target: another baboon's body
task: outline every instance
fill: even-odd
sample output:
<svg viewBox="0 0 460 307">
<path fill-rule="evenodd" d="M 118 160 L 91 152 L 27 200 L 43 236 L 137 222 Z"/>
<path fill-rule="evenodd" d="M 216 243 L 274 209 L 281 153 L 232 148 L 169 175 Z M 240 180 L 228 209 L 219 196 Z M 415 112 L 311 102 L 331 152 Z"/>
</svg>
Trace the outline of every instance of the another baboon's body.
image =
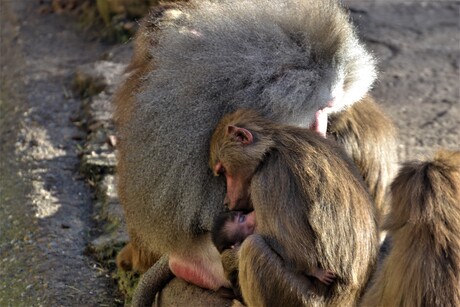
<svg viewBox="0 0 460 307">
<path fill-rule="evenodd" d="M 432 160 L 407 162 L 403 166 L 391 187 L 392 200 L 390 213 L 384 225 L 391 239 L 391 248 L 369 289 L 363 299 L 362 306 L 460 306 L 460 152 L 439 151 Z"/>
</svg>

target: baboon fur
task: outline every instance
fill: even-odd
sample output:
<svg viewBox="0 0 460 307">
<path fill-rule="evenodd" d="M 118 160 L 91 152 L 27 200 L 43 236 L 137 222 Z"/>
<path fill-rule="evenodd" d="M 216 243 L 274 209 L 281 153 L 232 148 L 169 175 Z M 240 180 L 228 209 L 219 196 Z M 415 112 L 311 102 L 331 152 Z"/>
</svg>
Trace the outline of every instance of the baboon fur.
<svg viewBox="0 0 460 307">
<path fill-rule="evenodd" d="M 355 163 L 359 170 L 367 186 L 376 206 L 377 220 L 382 227 L 383 217 L 389 210 L 389 197 L 388 188 L 394 178 L 397 168 L 397 130 L 392 120 L 384 113 L 382 109 L 371 96 L 368 95 L 342 112 L 333 114 L 329 117 L 328 136 L 333 138 L 339 143 L 343 145 L 345 150 Z"/>
<path fill-rule="evenodd" d="M 250 306 L 349 306 L 357 304 L 374 269 L 378 250 L 377 227 L 374 213 L 375 209 L 359 174 L 354 165 L 342 149 L 332 142 L 307 129 L 273 123 L 261 117 L 254 110 L 239 110 L 224 117 L 217 127 L 212 137 L 210 153 L 210 166 L 223 165 L 227 176 L 241 177 L 237 174 L 248 174 L 252 176 L 248 194 L 257 217 L 255 233 L 244 240 L 241 246 L 239 262 L 239 280 L 244 300 Z M 308 279 L 305 272 L 317 267 L 334 272 L 337 278 L 329 287 L 315 278 Z M 244 145 L 228 128 L 243 129 L 252 134 L 253 142 Z"/>
<path fill-rule="evenodd" d="M 342 142 L 357 142 L 366 146 L 353 145 L 352 157 L 361 161 L 358 165 L 364 178 L 381 178 L 372 174 L 387 172 L 388 159 L 394 151 L 392 129 L 381 129 L 373 124 L 381 119 L 391 126 L 391 121 L 375 108 L 367 94 L 376 76 L 374 59 L 358 39 L 345 10 L 335 1 L 294 0 L 290 1 L 253 0 L 231 1 L 195 0 L 184 3 L 165 4 L 156 8 L 144 19 L 136 36 L 134 55 L 128 69 L 129 75 L 115 96 L 115 119 L 119 135 L 118 176 L 118 194 L 125 213 L 131 244 L 117 261 L 129 268 L 144 271 L 164 254 L 174 254 L 186 259 L 208 258 L 203 262 L 210 264 L 220 263 L 218 253 L 206 235 L 211 228 L 214 217 L 222 211 L 225 188 L 223 181 L 214 179 L 207 166 L 209 140 L 213 129 L 222 115 L 242 107 L 255 109 L 262 115 L 275 122 L 305 127 L 310 127 L 317 111 L 327 106 L 328 93 L 339 84 L 343 84 L 344 96 L 332 110 L 337 114 L 330 121 L 330 130 Z M 384 191 L 387 183 L 385 179 L 365 180 Z M 382 152 L 380 164 L 377 158 Z"/>
<path fill-rule="evenodd" d="M 392 242 L 390 251 L 370 288 L 363 299 L 362 306 L 460 306 L 460 151 L 454 152 L 442 150 L 438 152 L 432 160 L 426 161 L 414 161 L 405 163 L 391 186 L 391 192 L 392 198 L 391 209 L 384 226 L 387 230 Z"/>
</svg>

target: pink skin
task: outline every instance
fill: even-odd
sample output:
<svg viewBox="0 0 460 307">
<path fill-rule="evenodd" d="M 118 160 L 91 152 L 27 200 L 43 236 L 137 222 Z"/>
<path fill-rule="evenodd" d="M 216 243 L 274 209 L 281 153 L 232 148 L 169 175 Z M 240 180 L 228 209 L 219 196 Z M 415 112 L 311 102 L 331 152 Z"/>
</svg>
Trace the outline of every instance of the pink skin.
<svg viewBox="0 0 460 307">
<path fill-rule="evenodd" d="M 327 129 L 328 121 L 328 114 L 331 113 L 333 107 L 335 106 L 338 99 L 343 96 L 344 93 L 342 88 L 338 88 L 333 95 L 334 99 L 333 97 L 330 101 L 329 100 L 325 107 L 319 110 L 315 113 L 315 122 L 311 125 L 310 129 L 315 131 L 325 138 L 326 138 Z"/>
<path fill-rule="evenodd" d="M 332 107 L 334 104 L 335 99 L 332 100 L 328 102 L 328 106 L 322 109 L 318 110 L 315 114 L 315 121 L 310 128 L 311 130 L 315 131 L 321 135 L 322 137 L 326 138 L 327 129 L 328 123 L 328 114 L 331 113 Z"/>
<path fill-rule="evenodd" d="M 249 201 L 249 193 L 248 189 L 250 182 L 251 176 L 243 174 L 237 174 L 233 175 L 228 173 L 222 163 L 219 161 L 216 165 L 214 169 L 216 174 L 225 174 L 226 180 L 227 192 L 224 201 L 224 205 L 228 207 L 231 210 L 241 210 L 250 208 Z"/>
<path fill-rule="evenodd" d="M 190 283 L 206 289 L 217 290 L 222 287 L 230 287 L 228 280 L 225 277 L 218 253 L 214 255 L 217 251 L 214 246 L 211 246 L 214 250 L 202 250 L 197 242 L 197 246 L 195 250 L 191 250 L 187 255 L 182 255 L 178 253 L 171 253 L 169 257 L 169 266 L 174 275 Z M 235 232 L 243 232 L 245 238 L 246 237 L 254 233 L 256 221 L 255 220 L 255 213 L 254 211 L 247 214 L 240 212 L 234 220 L 230 222 L 227 222 L 228 231 Z M 217 255 L 216 259 L 212 258 Z"/>
<path fill-rule="evenodd" d="M 330 271 L 325 270 L 318 268 L 317 267 L 311 275 L 315 277 L 320 281 L 326 285 L 329 285 L 334 282 L 336 277 L 334 273 Z"/>
<path fill-rule="evenodd" d="M 230 283 L 225 277 L 218 252 L 216 251 L 209 251 L 209 253 L 205 255 L 199 253 L 203 251 L 196 252 L 192 255 L 183 256 L 172 252 L 169 257 L 169 266 L 174 275 L 192 284 L 199 286 L 199 287 L 216 291 L 222 287 L 229 287 Z M 210 257 L 210 254 L 213 254 L 216 253 L 216 257 Z M 210 247 L 215 248 L 212 244 Z"/>
<path fill-rule="evenodd" d="M 328 120 L 328 113 L 327 108 L 319 110 L 315 114 L 315 121 L 311 127 L 311 129 L 317 132 L 322 136 L 325 138 L 326 136 Z"/>
<path fill-rule="evenodd" d="M 226 174 L 227 189 L 227 193 L 224 201 L 224 205 L 228 206 L 229 210 L 237 210 L 248 209 L 249 198 L 248 187 L 250 183 L 250 179 L 240 175 L 233 176 Z"/>
<path fill-rule="evenodd" d="M 231 210 L 248 209 L 248 202 L 249 198 L 248 189 L 251 176 L 245 173 L 232 174 L 228 173 L 223 165 L 219 162 L 216 167 L 217 173 L 225 173 L 227 186 L 227 193 L 224 201 L 224 205 L 227 205 Z M 227 127 L 226 136 L 240 143 L 244 146 L 249 145 L 253 143 L 253 135 L 249 130 L 231 125 Z"/>
</svg>

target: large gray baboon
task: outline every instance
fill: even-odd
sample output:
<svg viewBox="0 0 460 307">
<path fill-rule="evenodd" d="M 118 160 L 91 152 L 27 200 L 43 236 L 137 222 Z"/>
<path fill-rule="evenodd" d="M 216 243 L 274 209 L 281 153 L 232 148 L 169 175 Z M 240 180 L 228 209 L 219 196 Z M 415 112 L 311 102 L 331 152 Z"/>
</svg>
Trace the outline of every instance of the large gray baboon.
<svg viewBox="0 0 460 307">
<path fill-rule="evenodd" d="M 117 93 L 115 118 L 119 135 L 118 192 L 125 214 L 131 241 L 117 259 L 123 266 L 145 271 L 162 255 L 169 257 L 169 267 L 175 275 L 204 288 L 216 289 L 229 285 L 224 275 L 218 252 L 211 242 L 209 233 L 214 217 L 222 211 L 225 191 L 225 183 L 213 177 L 207 166 L 209 140 L 213 129 L 222 115 L 242 107 L 255 109 L 263 116 L 275 122 L 302 127 L 309 127 L 323 135 L 329 130 L 329 137 L 335 137 L 344 144 L 348 152 L 356 162 L 379 207 L 392 170 L 395 155 L 394 130 L 390 120 L 383 115 L 367 93 L 375 78 L 374 60 L 358 39 L 345 10 L 334 1 L 298 0 L 287 1 L 259 0 L 223 1 L 197 0 L 185 3 L 169 4 L 158 8 L 145 18 L 136 39 L 134 56 L 129 68 L 130 75 Z"/>
</svg>

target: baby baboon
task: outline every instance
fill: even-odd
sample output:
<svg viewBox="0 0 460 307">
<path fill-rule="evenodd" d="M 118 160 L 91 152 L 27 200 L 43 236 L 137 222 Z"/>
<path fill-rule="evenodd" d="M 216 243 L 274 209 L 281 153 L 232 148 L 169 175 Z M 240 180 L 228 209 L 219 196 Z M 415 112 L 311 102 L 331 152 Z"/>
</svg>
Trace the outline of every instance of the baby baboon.
<svg viewBox="0 0 460 307">
<path fill-rule="evenodd" d="M 212 230 L 212 239 L 214 244 L 222 255 L 225 250 L 234 249 L 233 255 L 237 258 L 237 252 L 242 243 L 249 235 L 254 234 L 256 227 L 256 216 L 255 211 L 247 213 L 240 211 L 231 211 L 223 213 L 216 218 Z M 306 268 L 304 274 L 314 277 L 326 285 L 330 285 L 335 280 L 335 275 L 333 272 L 322 269 L 318 267 Z M 241 294 L 239 287 L 239 283 L 237 279 L 238 270 L 236 266 L 234 270 L 226 271 L 226 275 L 232 284 L 233 291 L 238 299 Z M 237 263 L 238 259 L 227 260 L 232 262 L 231 264 Z M 224 270 L 228 267 L 224 264 Z"/>
<path fill-rule="evenodd" d="M 460 306 L 460 152 L 439 151 L 431 161 L 423 162 L 411 162 L 405 163 L 391 186 L 392 201 L 391 210 L 384 226 L 388 231 L 389 236 L 392 240 L 392 247 L 376 275 L 369 290 L 363 298 L 362 306 Z"/>
<path fill-rule="evenodd" d="M 255 211 L 248 212 L 240 211 L 229 211 L 222 213 L 215 219 L 211 233 L 211 237 L 214 244 L 220 253 L 227 249 L 239 247 L 248 236 L 254 233 L 256 224 L 256 216 Z"/>
<path fill-rule="evenodd" d="M 239 110 L 222 118 L 212 137 L 210 148 L 210 165 L 216 175 L 224 174 L 227 182 L 227 201 L 230 209 L 255 209 L 257 220 L 255 233 L 246 238 L 241 245 L 238 265 L 240 272 L 238 276 L 244 301 L 250 306 L 296 306 L 327 305 L 342 306 L 356 305 L 373 270 L 376 260 L 378 245 L 376 224 L 373 205 L 361 179 L 351 161 L 339 147 L 310 130 L 275 123 L 267 120 L 250 110 Z M 314 278 L 309 279 L 304 275 L 307 268 L 309 276 L 318 267 L 334 272 L 338 280 L 328 287 Z"/>
<path fill-rule="evenodd" d="M 214 179 L 206 166 L 208 141 L 213 129 L 222 115 L 242 107 L 254 109 L 272 121 L 302 127 L 310 127 L 325 135 L 327 115 L 336 115 L 330 121 L 329 131 L 347 146 L 367 182 L 376 186 L 378 191 L 385 190 L 389 158 L 395 149 L 392 142 L 393 130 L 375 124 L 383 121 L 391 123 L 365 96 L 375 78 L 374 60 L 358 39 L 345 11 L 335 0 L 294 0 L 290 1 L 250 0 L 233 1 L 193 0 L 188 2 L 161 6 L 145 18 L 136 39 L 134 56 L 129 68 L 130 74 L 117 93 L 115 117 L 119 133 L 118 192 L 124 210 L 131 241 L 117 260 L 119 264 L 143 271 L 162 255 L 167 253 L 171 270 L 179 277 L 205 288 L 214 289 L 229 285 L 225 277 L 218 253 L 208 235 L 216 215 L 223 211 L 224 183 Z"/>
</svg>

